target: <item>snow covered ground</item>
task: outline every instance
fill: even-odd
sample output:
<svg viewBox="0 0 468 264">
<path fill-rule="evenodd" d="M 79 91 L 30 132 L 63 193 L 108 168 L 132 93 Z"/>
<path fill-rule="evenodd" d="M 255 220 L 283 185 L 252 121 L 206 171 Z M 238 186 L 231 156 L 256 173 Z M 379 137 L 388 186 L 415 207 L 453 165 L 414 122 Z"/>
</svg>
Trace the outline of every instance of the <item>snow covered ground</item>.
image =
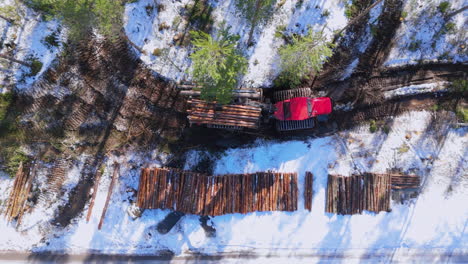
<svg viewBox="0 0 468 264">
<path fill-rule="evenodd" d="M 43 64 L 41 69 L 36 76 L 29 77 L 30 69 L 22 65 L 1 59 L 0 62 L 0 67 L 8 71 L 0 71 L 0 92 L 6 92 L 7 87 L 14 84 L 20 89 L 28 89 L 34 81 L 38 79 L 48 68 L 56 57 L 61 48 L 61 44 L 57 47 L 52 46 L 48 47 L 44 39 L 56 31 L 60 42 L 64 40 L 64 30 L 60 30 L 60 24 L 55 20 L 47 21 L 43 21 L 40 15 L 27 8 L 17 0 L 5 0 L 0 2 L 0 7 L 11 6 L 15 6 L 18 11 L 20 19 L 16 24 L 10 24 L 0 18 L 0 31 L 2 35 L 1 39 L 0 52 L 9 54 L 10 48 L 13 50 L 14 58 L 18 60 L 30 62 L 32 58 L 38 60 Z"/>
<path fill-rule="evenodd" d="M 393 90 L 384 92 L 384 97 L 388 99 L 388 98 L 392 98 L 400 96 L 419 94 L 423 93 L 436 92 L 440 92 L 447 91 L 447 89 L 450 84 L 449 82 L 436 82 L 432 83 L 422 84 L 417 85 L 413 85 L 401 87 Z"/>
<path fill-rule="evenodd" d="M 468 15 L 468 10 L 461 12 L 447 20 L 445 19 L 448 15 L 461 8 L 467 6 L 468 2 L 465 0 L 453 0 L 449 1 L 439 0 L 406 0 L 403 11 L 405 17 L 396 33 L 395 45 L 390 52 L 386 65 L 391 66 L 396 66 L 408 64 L 415 64 L 421 61 L 468 62 L 468 50 L 466 46 Z M 441 2 L 449 2 L 450 8 L 446 11 L 445 15 L 441 13 L 438 7 Z"/>
<path fill-rule="evenodd" d="M 346 25 L 347 20 L 344 14 L 344 6 L 341 0 L 324 1 L 320 0 L 303 1 L 303 5 L 297 5 L 297 1 L 287 0 L 282 6 L 276 5 L 274 14 L 269 22 L 256 28 L 254 35 L 255 46 L 247 47 L 248 34 L 250 27 L 247 21 L 240 15 L 235 6 L 235 0 L 218 1 L 214 0 L 209 3 L 214 7 L 213 14 L 215 29 L 225 20 L 227 25 L 232 26 L 230 33 L 241 35 L 240 46 L 250 62 L 247 75 L 241 80 L 251 86 L 266 86 L 270 85 L 279 72 L 278 65 L 278 48 L 285 42 L 281 39 L 274 36 L 279 26 L 285 26 L 287 32 L 305 34 L 309 26 L 319 31 L 325 26 L 325 33 L 330 37 L 334 30 L 340 29 Z M 188 0 L 176 1 L 163 0 L 158 3 L 164 7 L 158 12 L 153 0 L 142 0 L 126 5 L 125 18 L 125 30 L 130 40 L 143 49 L 146 54 L 140 54 L 140 58 L 152 69 L 165 77 L 178 81 L 191 79 L 187 73 L 190 69 L 190 61 L 188 57 L 191 51 L 188 47 L 173 45 L 173 37 L 184 30 L 185 26 L 177 17 L 182 11 L 184 5 L 192 2 Z M 154 49 L 161 49 L 163 53 L 159 56 L 153 55 Z M 164 23 L 170 28 L 160 30 L 160 27 Z"/>
<path fill-rule="evenodd" d="M 86 222 L 86 210 L 63 231 L 44 222 L 52 218 L 51 212 L 38 208 L 33 209 L 42 213 L 31 215 L 17 231 L 2 219 L 0 223 L 0 231 L 9 235 L 0 237 L 0 250 L 49 251 L 58 251 L 77 254 L 90 253 L 153 254 L 162 250 L 170 250 L 180 256 L 199 253 L 213 254 L 235 252 L 288 255 L 301 253 L 351 252 L 357 259 L 372 253 L 384 251 L 392 255 L 414 250 L 429 251 L 436 254 L 468 254 L 468 237 L 466 228 L 468 223 L 468 164 L 467 155 L 468 137 L 466 128 L 453 128 L 447 125 L 436 128 L 431 112 L 411 112 L 395 118 L 388 134 L 383 132 L 369 133 L 369 127 L 364 125 L 329 137 L 288 142 L 258 141 L 253 147 L 227 150 L 214 165 L 217 174 L 250 172 L 270 170 L 299 173 L 299 210 L 295 212 L 258 212 L 246 214 L 232 214 L 211 218 L 218 234 L 213 238 L 206 237 L 197 216 L 187 215 L 166 235 L 157 234 L 156 225 L 170 212 L 166 210 L 146 210 L 140 218 L 133 220 L 126 212 L 131 206 L 130 202 L 138 185 L 139 169 L 143 166 L 160 166 L 157 162 L 142 158 L 143 154 L 134 153 L 130 156 L 110 157 L 98 191 L 97 198 L 90 223 Z M 324 213 L 326 181 L 328 172 L 346 175 L 362 171 L 383 172 L 392 168 L 398 168 L 405 172 L 414 172 L 423 176 L 423 186 L 418 197 L 402 204 L 392 201 L 392 212 L 384 212 L 377 214 L 366 212 L 361 215 L 343 216 Z M 112 173 L 112 164 L 116 161 L 121 164 L 119 183 L 115 187 L 102 231 L 97 229 Z M 312 213 L 303 209 L 303 184 L 305 171 L 311 171 L 315 174 Z M 2 177 L 0 198 L 4 200 L 12 182 Z M 76 182 L 80 174 L 70 172 L 68 176 L 70 183 Z M 43 221 L 31 226 L 32 218 Z M 191 157 L 189 167 L 197 161 L 196 157 Z"/>
</svg>

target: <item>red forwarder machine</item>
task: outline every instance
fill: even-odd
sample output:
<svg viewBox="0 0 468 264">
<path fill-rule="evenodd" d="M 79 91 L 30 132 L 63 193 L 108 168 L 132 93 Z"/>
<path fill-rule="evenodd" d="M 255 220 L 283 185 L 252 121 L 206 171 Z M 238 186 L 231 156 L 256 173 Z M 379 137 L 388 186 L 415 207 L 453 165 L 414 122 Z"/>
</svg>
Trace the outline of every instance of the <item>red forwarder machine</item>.
<svg viewBox="0 0 468 264">
<path fill-rule="evenodd" d="M 263 89 L 243 89 L 235 90 L 233 103 L 226 105 L 220 105 L 215 102 L 208 102 L 197 99 L 201 92 L 186 87 L 194 87 L 186 85 L 180 85 L 179 88 L 186 89 L 181 91 L 182 94 L 190 97 L 188 101 L 189 105 L 188 118 L 191 125 L 203 125 L 214 128 L 233 129 L 239 130 L 246 129 L 258 130 L 262 124 L 275 120 L 275 126 L 278 131 L 290 131 L 314 128 L 316 121 L 326 121 L 329 115 L 333 110 L 332 100 L 328 97 L 313 97 L 312 92 L 310 88 L 302 88 L 278 91 L 273 93 L 273 103 L 271 103 L 269 98 L 263 98 Z"/>
</svg>

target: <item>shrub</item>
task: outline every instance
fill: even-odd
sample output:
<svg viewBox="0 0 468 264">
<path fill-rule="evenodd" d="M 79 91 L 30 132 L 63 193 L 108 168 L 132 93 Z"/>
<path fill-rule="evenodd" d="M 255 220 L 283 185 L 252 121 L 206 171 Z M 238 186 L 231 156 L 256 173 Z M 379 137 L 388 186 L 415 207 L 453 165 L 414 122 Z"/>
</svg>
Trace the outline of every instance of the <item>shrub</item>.
<svg viewBox="0 0 468 264">
<path fill-rule="evenodd" d="M 330 15 L 330 11 L 327 9 L 323 11 L 322 16 L 323 17 L 329 17 Z"/>
<path fill-rule="evenodd" d="M 408 47 L 408 50 L 414 52 L 419 49 L 421 44 L 421 40 L 415 40 L 417 41 L 412 41 Z"/>
<path fill-rule="evenodd" d="M 468 80 L 460 79 L 456 80 L 454 80 L 451 87 L 451 90 L 454 92 L 462 93 L 463 94 L 468 92 Z"/>
<path fill-rule="evenodd" d="M 445 52 L 438 56 L 438 60 L 449 60 L 450 58 L 449 54 L 450 55 L 451 54 L 447 51 L 445 51 Z"/>
<path fill-rule="evenodd" d="M 377 130 L 378 129 L 377 124 L 375 120 L 371 120 L 370 122 L 369 129 L 371 133 L 375 133 Z"/>
<path fill-rule="evenodd" d="M 158 4 L 157 7 L 157 11 L 160 12 L 164 11 L 165 9 L 165 5 L 163 4 Z"/>
<path fill-rule="evenodd" d="M 456 29 L 456 24 L 452 22 L 449 22 L 445 24 L 443 29 L 443 33 L 455 33 Z"/>
<path fill-rule="evenodd" d="M 152 15 L 154 8 L 154 6 L 152 5 L 146 5 L 145 8 L 147 15 L 150 16 Z"/>
<path fill-rule="evenodd" d="M 53 32 L 44 38 L 43 42 L 49 49 L 54 47 L 58 47 L 60 43 L 58 37 L 58 32 Z"/>
<path fill-rule="evenodd" d="M 410 148 L 409 147 L 405 142 L 403 145 L 401 145 L 398 149 L 398 153 L 400 153 L 400 154 L 408 152 Z"/>
<path fill-rule="evenodd" d="M 31 66 L 29 76 L 35 76 L 41 71 L 43 64 L 42 62 L 35 58 L 34 57 L 31 61 Z"/>
<path fill-rule="evenodd" d="M 275 36 L 277 38 L 282 38 L 284 36 L 287 26 L 285 25 L 278 25 L 275 31 L 274 37 Z"/>
<path fill-rule="evenodd" d="M 370 31 L 372 36 L 375 37 L 377 36 L 378 32 L 378 26 L 372 25 L 371 23 L 370 27 Z"/>
<path fill-rule="evenodd" d="M 404 11 L 401 12 L 401 17 L 402 19 L 406 19 L 407 15 L 408 17 L 408 12 Z"/>
<path fill-rule="evenodd" d="M 304 0 L 297 0 L 296 5 L 295 4 L 296 9 L 297 9 L 301 8 L 304 2 Z"/>
<path fill-rule="evenodd" d="M 182 20 L 180 16 L 176 16 L 173 21 L 172 24 L 172 29 L 175 30 L 177 29 L 182 21 Z"/>
<path fill-rule="evenodd" d="M 0 93 L 0 125 L 5 118 L 9 107 L 13 99 L 13 96 L 11 92 L 6 92 L 8 93 Z"/>
<path fill-rule="evenodd" d="M 383 131 L 385 134 L 389 134 L 389 133 L 391 130 L 390 126 L 386 125 L 383 127 Z"/>
<path fill-rule="evenodd" d="M 21 163 L 27 163 L 30 159 L 26 154 L 19 150 L 16 150 L 8 159 L 6 163 L 6 172 L 13 178 L 15 175 L 17 171 L 20 164 Z"/>
<path fill-rule="evenodd" d="M 159 24 L 159 29 L 158 27 L 159 31 L 170 29 L 169 28 L 171 27 L 165 22 L 161 22 L 163 23 Z"/>
<path fill-rule="evenodd" d="M 357 15 L 358 15 L 359 9 L 357 5 L 356 5 L 354 1 L 350 4 L 346 4 L 345 7 L 345 15 L 349 20 Z"/>
<path fill-rule="evenodd" d="M 99 33 L 111 39 L 115 39 L 119 34 L 123 24 L 122 17 L 124 8 L 122 0 L 53 0 L 28 0 L 26 3 L 34 9 L 44 14 L 46 19 L 56 18 L 62 20 L 63 24 L 68 27 L 68 35 L 71 40 L 76 41 L 81 39 L 93 29 L 97 29 Z"/>
<path fill-rule="evenodd" d="M 456 114 L 460 121 L 464 123 L 467 123 L 468 121 L 468 108 L 463 107 L 459 107 L 458 109 L 457 107 L 457 111 Z"/>
<path fill-rule="evenodd" d="M 450 7 L 450 3 L 447 1 L 443 1 L 445 2 L 441 2 L 438 7 L 439 11 L 443 14 L 444 14 L 448 11 Z"/>
<path fill-rule="evenodd" d="M 152 53 L 154 56 L 160 56 L 162 53 L 162 49 L 160 48 L 155 48 Z"/>
<path fill-rule="evenodd" d="M 286 0 L 280 0 L 277 5 L 278 8 L 280 8 L 285 4 Z"/>
</svg>

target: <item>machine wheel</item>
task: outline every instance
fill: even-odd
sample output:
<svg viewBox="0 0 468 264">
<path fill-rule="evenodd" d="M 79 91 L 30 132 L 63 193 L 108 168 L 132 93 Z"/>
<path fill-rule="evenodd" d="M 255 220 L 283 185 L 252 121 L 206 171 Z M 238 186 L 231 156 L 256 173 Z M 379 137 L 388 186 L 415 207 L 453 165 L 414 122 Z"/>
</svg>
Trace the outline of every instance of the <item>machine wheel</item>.
<svg viewBox="0 0 468 264">
<path fill-rule="evenodd" d="M 290 99 L 297 97 L 311 97 L 312 93 L 311 89 L 309 88 L 297 88 L 295 89 L 294 89 L 278 91 L 273 94 L 273 98 L 275 102 L 277 102 Z"/>
</svg>

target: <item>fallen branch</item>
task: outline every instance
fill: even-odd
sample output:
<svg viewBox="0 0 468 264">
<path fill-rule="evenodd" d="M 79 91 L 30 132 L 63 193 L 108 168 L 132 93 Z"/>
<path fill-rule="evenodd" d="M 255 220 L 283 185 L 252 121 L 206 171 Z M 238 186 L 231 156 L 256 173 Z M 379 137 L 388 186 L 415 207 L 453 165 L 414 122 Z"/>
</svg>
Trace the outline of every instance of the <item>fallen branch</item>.
<svg viewBox="0 0 468 264">
<path fill-rule="evenodd" d="M 108 194 L 106 200 L 105 205 L 103 209 L 100 221 L 98 226 L 98 230 L 100 230 L 102 227 L 105 216 L 109 203 L 110 199 L 112 195 L 113 188 L 118 177 L 119 165 L 116 163 L 114 166 L 114 170 L 111 182 L 109 188 Z"/>
<path fill-rule="evenodd" d="M 93 207 L 94 205 L 95 199 L 97 195 L 99 184 L 102 174 L 101 170 L 98 170 L 96 174 L 95 181 L 93 188 L 93 192 L 92 196 L 88 210 L 86 221 L 89 222 L 92 212 Z"/>
</svg>

